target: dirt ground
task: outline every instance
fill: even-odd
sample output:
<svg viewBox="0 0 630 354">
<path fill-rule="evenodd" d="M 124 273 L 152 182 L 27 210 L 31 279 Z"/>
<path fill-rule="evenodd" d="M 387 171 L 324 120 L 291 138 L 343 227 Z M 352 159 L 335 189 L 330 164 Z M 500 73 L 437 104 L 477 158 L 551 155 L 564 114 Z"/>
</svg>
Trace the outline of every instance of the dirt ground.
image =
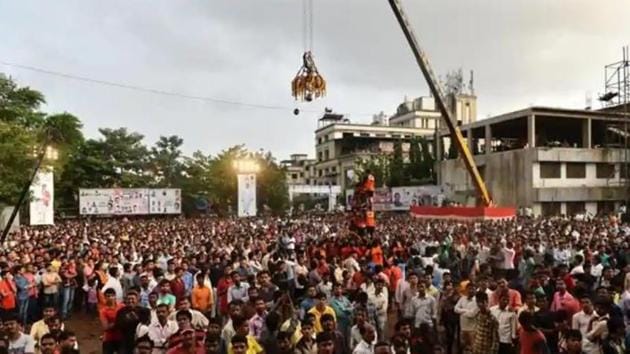
<svg viewBox="0 0 630 354">
<path fill-rule="evenodd" d="M 76 333 L 80 348 L 80 352 L 83 354 L 96 354 L 101 353 L 101 344 L 100 337 L 102 333 L 101 326 L 97 318 L 92 315 L 89 316 L 84 313 L 75 313 L 65 324 L 66 328 Z"/>
</svg>

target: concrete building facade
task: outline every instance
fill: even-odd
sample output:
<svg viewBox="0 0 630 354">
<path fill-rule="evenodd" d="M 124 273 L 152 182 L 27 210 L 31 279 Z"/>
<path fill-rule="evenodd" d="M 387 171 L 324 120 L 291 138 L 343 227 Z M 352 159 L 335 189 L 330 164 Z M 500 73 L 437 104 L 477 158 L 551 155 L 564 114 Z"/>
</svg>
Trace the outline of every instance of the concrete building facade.
<svg viewBox="0 0 630 354">
<path fill-rule="evenodd" d="M 532 208 L 536 215 L 570 214 L 608 212 L 614 210 L 628 198 L 630 151 L 627 144 L 629 116 L 618 112 L 562 109 L 541 107 L 534 107 L 461 126 L 466 142 L 474 155 L 475 162 L 495 202 L 500 205 Z M 438 182 L 454 192 L 454 199 L 467 204 L 473 204 L 476 196 L 471 180 L 460 159 L 448 159 L 438 156 Z M 440 131 L 440 144 L 448 144 L 448 134 L 444 131 Z"/>
<path fill-rule="evenodd" d="M 313 178 L 312 172 L 313 170 L 315 159 L 309 159 L 307 154 L 290 154 L 290 159 L 281 161 L 280 165 L 285 168 L 286 174 L 286 180 L 289 185 L 310 185 Z"/>
<path fill-rule="evenodd" d="M 442 118 L 432 97 L 420 97 L 413 100 L 406 99 L 398 106 L 395 114 L 389 118 L 382 113 L 374 116 L 372 124 L 363 124 L 351 123 L 344 115 L 327 112 L 319 121 L 318 128 L 315 132 L 315 148 L 316 156 L 313 168 L 311 183 L 318 185 L 336 185 L 341 186 L 342 190 L 350 187 L 351 177 L 356 167 L 357 161 L 375 156 L 388 155 L 394 153 L 394 143 L 402 141 L 403 158 L 407 158 L 411 144 L 411 140 L 417 137 L 430 137 L 435 135 L 440 127 Z M 449 94 L 448 99 L 449 104 L 456 114 L 455 118 L 459 123 L 476 121 L 476 96 L 469 94 Z"/>
</svg>

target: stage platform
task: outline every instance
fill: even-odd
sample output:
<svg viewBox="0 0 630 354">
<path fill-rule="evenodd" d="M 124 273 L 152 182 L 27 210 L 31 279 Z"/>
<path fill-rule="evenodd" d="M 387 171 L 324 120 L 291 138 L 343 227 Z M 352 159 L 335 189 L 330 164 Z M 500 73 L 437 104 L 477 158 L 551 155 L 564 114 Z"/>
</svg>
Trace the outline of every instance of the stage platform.
<svg viewBox="0 0 630 354">
<path fill-rule="evenodd" d="M 498 220 L 514 218 L 516 215 L 516 209 L 507 207 L 439 207 L 415 206 L 410 208 L 410 213 L 412 217 L 431 219 L 447 219 L 470 220 Z"/>
</svg>

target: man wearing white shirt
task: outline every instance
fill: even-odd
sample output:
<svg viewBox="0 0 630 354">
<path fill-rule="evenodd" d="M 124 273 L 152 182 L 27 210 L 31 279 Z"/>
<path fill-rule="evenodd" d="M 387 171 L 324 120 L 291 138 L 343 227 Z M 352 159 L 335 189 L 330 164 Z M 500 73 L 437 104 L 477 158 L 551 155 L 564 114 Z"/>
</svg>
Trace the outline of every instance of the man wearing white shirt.
<svg viewBox="0 0 630 354">
<path fill-rule="evenodd" d="M 109 288 L 111 288 L 115 291 L 116 295 L 116 300 L 122 303 L 124 295 L 122 285 L 118 278 L 119 273 L 119 269 L 116 267 L 110 267 L 108 271 L 109 272 L 109 276 L 107 281 L 103 287 L 101 291 L 103 292 Z"/>
<path fill-rule="evenodd" d="M 469 282 L 466 287 L 466 296 L 460 297 L 454 308 L 456 314 L 460 315 L 460 326 L 463 350 L 471 347 L 472 343 L 472 340 L 475 328 L 475 322 L 474 315 L 476 310 L 478 309 L 477 304 L 475 299 L 476 289 L 473 283 Z"/>
<path fill-rule="evenodd" d="M 490 308 L 490 312 L 498 320 L 499 348 L 498 354 L 511 354 L 515 353 L 515 349 L 514 342 L 518 339 L 516 329 L 517 325 L 516 313 L 508 309 L 509 297 L 507 291 L 500 294 L 499 299 L 499 304 Z"/>
<path fill-rule="evenodd" d="M 505 247 L 502 249 L 503 257 L 503 265 L 502 269 L 506 270 L 510 270 L 515 268 L 514 264 L 514 260 L 516 252 L 515 251 L 513 247 L 513 243 L 511 242 L 507 242 Z"/>
<path fill-rule="evenodd" d="M 586 336 L 589 331 L 589 327 L 593 319 L 598 317 L 597 313 L 594 311 L 592 302 L 588 296 L 584 296 L 580 299 L 582 310 L 572 316 L 572 329 L 579 330 L 583 337 L 582 342 L 582 348 L 585 354 L 595 354 L 599 353 L 599 345 L 588 340 Z"/>
<path fill-rule="evenodd" d="M 376 331 L 374 327 L 370 324 L 366 324 L 361 328 L 361 332 L 362 340 L 358 344 L 352 351 L 353 354 L 374 354 L 374 347 L 376 340 Z"/>
<path fill-rule="evenodd" d="M 427 294 L 426 293 L 426 288 L 424 284 L 420 282 L 418 285 L 418 294 L 412 301 L 411 305 L 413 310 L 415 320 L 413 325 L 417 328 L 419 328 L 421 324 L 428 324 L 431 328 L 435 328 L 435 326 L 437 315 L 437 307 L 435 298 Z"/>
<path fill-rule="evenodd" d="M 360 271 L 360 266 L 358 262 L 356 260 L 357 255 L 356 252 L 352 252 L 350 255 L 343 263 L 344 268 L 347 270 L 351 278 L 353 276 L 355 272 Z"/>
<path fill-rule="evenodd" d="M 176 321 L 168 319 L 168 313 L 169 309 L 167 304 L 163 304 L 158 305 L 156 310 L 157 320 L 150 323 L 148 330 L 148 335 L 154 344 L 152 354 L 165 354 L 167 350 L 167 342 L 170 336 L 178 331 L 178 326 Z"/>
<path fill-rule="evenodd" d="M 381 339 L 384 335 L 385 327 L 387 319 L 388 301 L 388 296 L 384 289 L 384 280 L 379 278 L 375 284 L 375 290 L 373 294 L 369 295 L 368 301 L 372 303 L 376 309 L 376 318 L 377 332 Z"/>
</svg>

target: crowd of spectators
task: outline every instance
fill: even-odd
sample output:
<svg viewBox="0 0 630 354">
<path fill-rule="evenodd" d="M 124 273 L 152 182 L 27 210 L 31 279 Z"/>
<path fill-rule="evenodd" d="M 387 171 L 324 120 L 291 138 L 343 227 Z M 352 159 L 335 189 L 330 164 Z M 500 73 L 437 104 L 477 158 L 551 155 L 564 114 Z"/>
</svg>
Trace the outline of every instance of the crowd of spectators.
<svg viewBox="0 0 630 354">
<path fill-rule="evenodd" d="M 522 217 L 513 220 L 477 222 L 421 220 L 405 215 L 380 215 L 373 235 L 359 236 L 351 231 L 343 214 L 284 218 L 172 218 L 67 220 L 48 227 L 23 227 L 10 235 L 0 254 L 0 303 L 3 318 L 0 330 L 0 353 L 75 353 L 81 350 L 75 334 L 82 328 L 66 328 L 65 320 L 81 311 L 102 323 L 102 353 L 246 353 L 290 354 L 321 353 L 468 353 L 479 354 L 512 353 L 618 354 L 626 352 L 626 333 L 630 326 L 630 228 L 613 216 L 588 219 Z"/>
</svg>

